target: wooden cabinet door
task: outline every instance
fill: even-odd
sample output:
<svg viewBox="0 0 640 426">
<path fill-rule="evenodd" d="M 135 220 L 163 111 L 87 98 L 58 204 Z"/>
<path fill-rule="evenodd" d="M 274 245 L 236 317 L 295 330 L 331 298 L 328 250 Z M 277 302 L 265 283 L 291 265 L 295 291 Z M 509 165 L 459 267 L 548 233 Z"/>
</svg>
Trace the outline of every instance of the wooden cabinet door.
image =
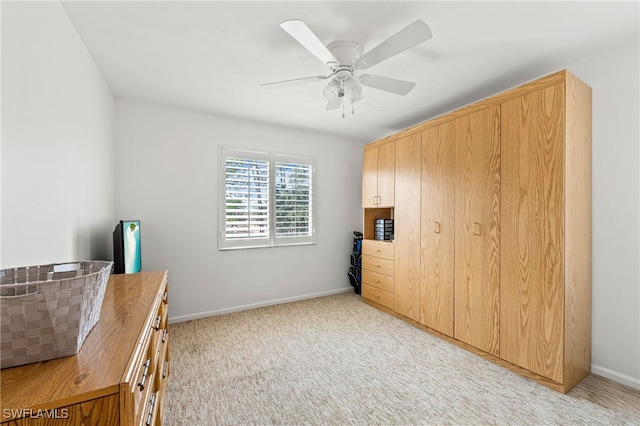
<svg viewBox="0 0 640 426">
<path fill-rule="evenodd" d="M 378 157 L 378 148 L 372 148 L 368 149 L 365 149 L 363 155 L 362 180 L 362 206 L 363 208 L 375 206 L 377 193 Z"/>
<path fill-rule="evenodd" d="M 564 196 L 563 189 L 564 85 L 560 84 L 502 103 L 502 170 L 503 182 L 501 200 L 502 215 L 500 320 L 501 328 L 500 357 L 508 361 L 560 383 L 563 378 L 563 286 L 564 258 L 563 235 Z"/>
<path fill-rule="evenodd" d="M 449 336 L 453 337 L 454 311 L 454 233 L 455 229 L 454 196 L 455 122 L 451 121 L 431 128 L 423 132 L 422 149 L 421 191 L 421 256 L 420 323 Z"/>
<path fill-rule="evenodd" d="M 456 213 L 455 236 L 455 303 L 454 338 L 494 355 L 499 355 L 499 290 L 500 268 L 500 138 L 499 106 L 492 106 L 455 120 L 455 209 Z"/>
<path fill-rule="evenodd" d="M 395 292 L 394 302 L 396 312 L 414 320 L 419 320 L 420 260 L 420 210 L 421 154 L 422 148 L 421 133 L 416 133 L 396 141 L 396 166 L 395 185 L 396 183 L 394 218 L 395 272 L 394 276 Z"/>
<path fill-rule="evenodd" d="M 396 142 L 389 142 L 378 147 L 378 171 L 377 184 L 378 206 L 383 207 L 394 207 L 395 191 L 395 163 L 396 159 L 395 152 Z"/>
<path fill-rule="evenodd" d="M 362 184 L 362 208 L 375 207 L 394 207 L 395 179 L 395 142 L 391 141 L 375 147 L 365 149 L 363 155 Z"/>
</svg>

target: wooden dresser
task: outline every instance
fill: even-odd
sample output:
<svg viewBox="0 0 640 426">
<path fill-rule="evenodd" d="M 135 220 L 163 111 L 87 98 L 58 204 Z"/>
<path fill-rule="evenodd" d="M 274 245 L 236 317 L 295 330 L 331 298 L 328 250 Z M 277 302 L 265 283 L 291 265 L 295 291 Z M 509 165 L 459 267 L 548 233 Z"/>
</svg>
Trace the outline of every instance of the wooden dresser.
<svg viewBox="0 0 640 426">
<path fill-rule="evenodd" d="M 165 390 L 169 371 L 168 296 L 168 271 L 155 271 L 126 275 L 113 275 L 108 283 L 99 321 L 87 337 L 80 351 L 72 356 L 0 370 L 0 424 L 13 426 L 50 424 L 58 426 L 94 425 L 115 426 L 161 425 Z"/>
</svg>

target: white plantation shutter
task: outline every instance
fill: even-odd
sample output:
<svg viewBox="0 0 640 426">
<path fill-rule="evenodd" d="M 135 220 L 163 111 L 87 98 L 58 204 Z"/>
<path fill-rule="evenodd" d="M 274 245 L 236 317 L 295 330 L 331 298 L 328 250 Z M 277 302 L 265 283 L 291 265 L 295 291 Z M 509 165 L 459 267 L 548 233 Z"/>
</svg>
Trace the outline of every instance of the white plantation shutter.
<svg viewBox="0 0 640 426">
<path fill-rule="evenodd" d="M 278 157 L 276 155 L 274 178 L 275 200 L 275 231 L 276 245 L 288 243 L 299 243 L 312 241 L 314 236 L 313 219 L 313 164 L 307 160 L 298 158 L 286 159 L 289 161 L 277 161 Z"/>
<path fill-rule="evenodd" d="M 252 246 L 264 246 L 270 244 L 270 186 L 269 182 L 270 164 L 268 156 L 257 153 L 232 151 L 226 151 L 222 159 L 224 178 L 223 227 L 220 248 L 228 248 Z"/>
<path fill-rule="evenodd" d="M 297 157 L 287 157 L 281 155 L 220 148 L 220 170 L 219 249 L 225 249 L 315 243 L 313 188 L 314 176 L 314 164 L 313 159 Z"/>
</svg>

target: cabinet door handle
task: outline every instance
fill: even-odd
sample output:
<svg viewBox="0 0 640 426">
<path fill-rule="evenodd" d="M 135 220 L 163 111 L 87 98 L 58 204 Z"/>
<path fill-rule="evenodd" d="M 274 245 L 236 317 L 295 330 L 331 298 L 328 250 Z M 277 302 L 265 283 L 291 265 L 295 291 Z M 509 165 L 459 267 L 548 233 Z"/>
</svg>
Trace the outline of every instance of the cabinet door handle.
<svg viewBox="0 0 640 426">
<path fill-rule="evenodd" d="M 378 196 L 373 196 L 372 199 L 372 204 L 375 205 L 376 205 L 377 197 Z"/>
<path fill-rule="evenodd" d="M 479 223 L 475 222 L 474 224 L 473 222 L 473 235 L 477 235 L 477 236 L 481 235 L 481 228 Z"/>
<path fill-rule="evenodd" d="M 439 234 L 440 232 L 440 222 L 435 222 L 434 229 L 434 233 L 435 233 Z"/>
<path fill-rule="evenodd" d="M 377 205 L 381 205 L 381 196 L 377 196 L 378 200 Z"/>
<path fill-rule="evenodd" d="M 144 369 L 143 374 L 141 380 L 137 385 L 140 389 L 140 391 L 144 391 L 145 383 L 147 378 L 148 372 L 150 365 L 150 359 L 148 358 L 144 365 Z"/>
</svg>

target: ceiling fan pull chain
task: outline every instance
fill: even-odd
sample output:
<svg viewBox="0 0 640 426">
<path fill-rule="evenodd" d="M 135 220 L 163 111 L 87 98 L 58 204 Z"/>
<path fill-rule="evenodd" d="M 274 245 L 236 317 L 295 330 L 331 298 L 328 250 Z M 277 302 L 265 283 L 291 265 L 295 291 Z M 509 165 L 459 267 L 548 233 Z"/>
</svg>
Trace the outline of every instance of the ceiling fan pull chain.
<svg viewBox="0 0 640 426">
<path fill-rule="evenodd" d="M 344 97 L 344 80 L 341 80 L 341 86 L 340 97 Z M 345 101 L 343 98 L 342 103 L 342 110 L 343 108 L 342 114 L 342 118 L 345 118 L 345 111 L 344 113 L 345 107 Z"/>
</svg>

